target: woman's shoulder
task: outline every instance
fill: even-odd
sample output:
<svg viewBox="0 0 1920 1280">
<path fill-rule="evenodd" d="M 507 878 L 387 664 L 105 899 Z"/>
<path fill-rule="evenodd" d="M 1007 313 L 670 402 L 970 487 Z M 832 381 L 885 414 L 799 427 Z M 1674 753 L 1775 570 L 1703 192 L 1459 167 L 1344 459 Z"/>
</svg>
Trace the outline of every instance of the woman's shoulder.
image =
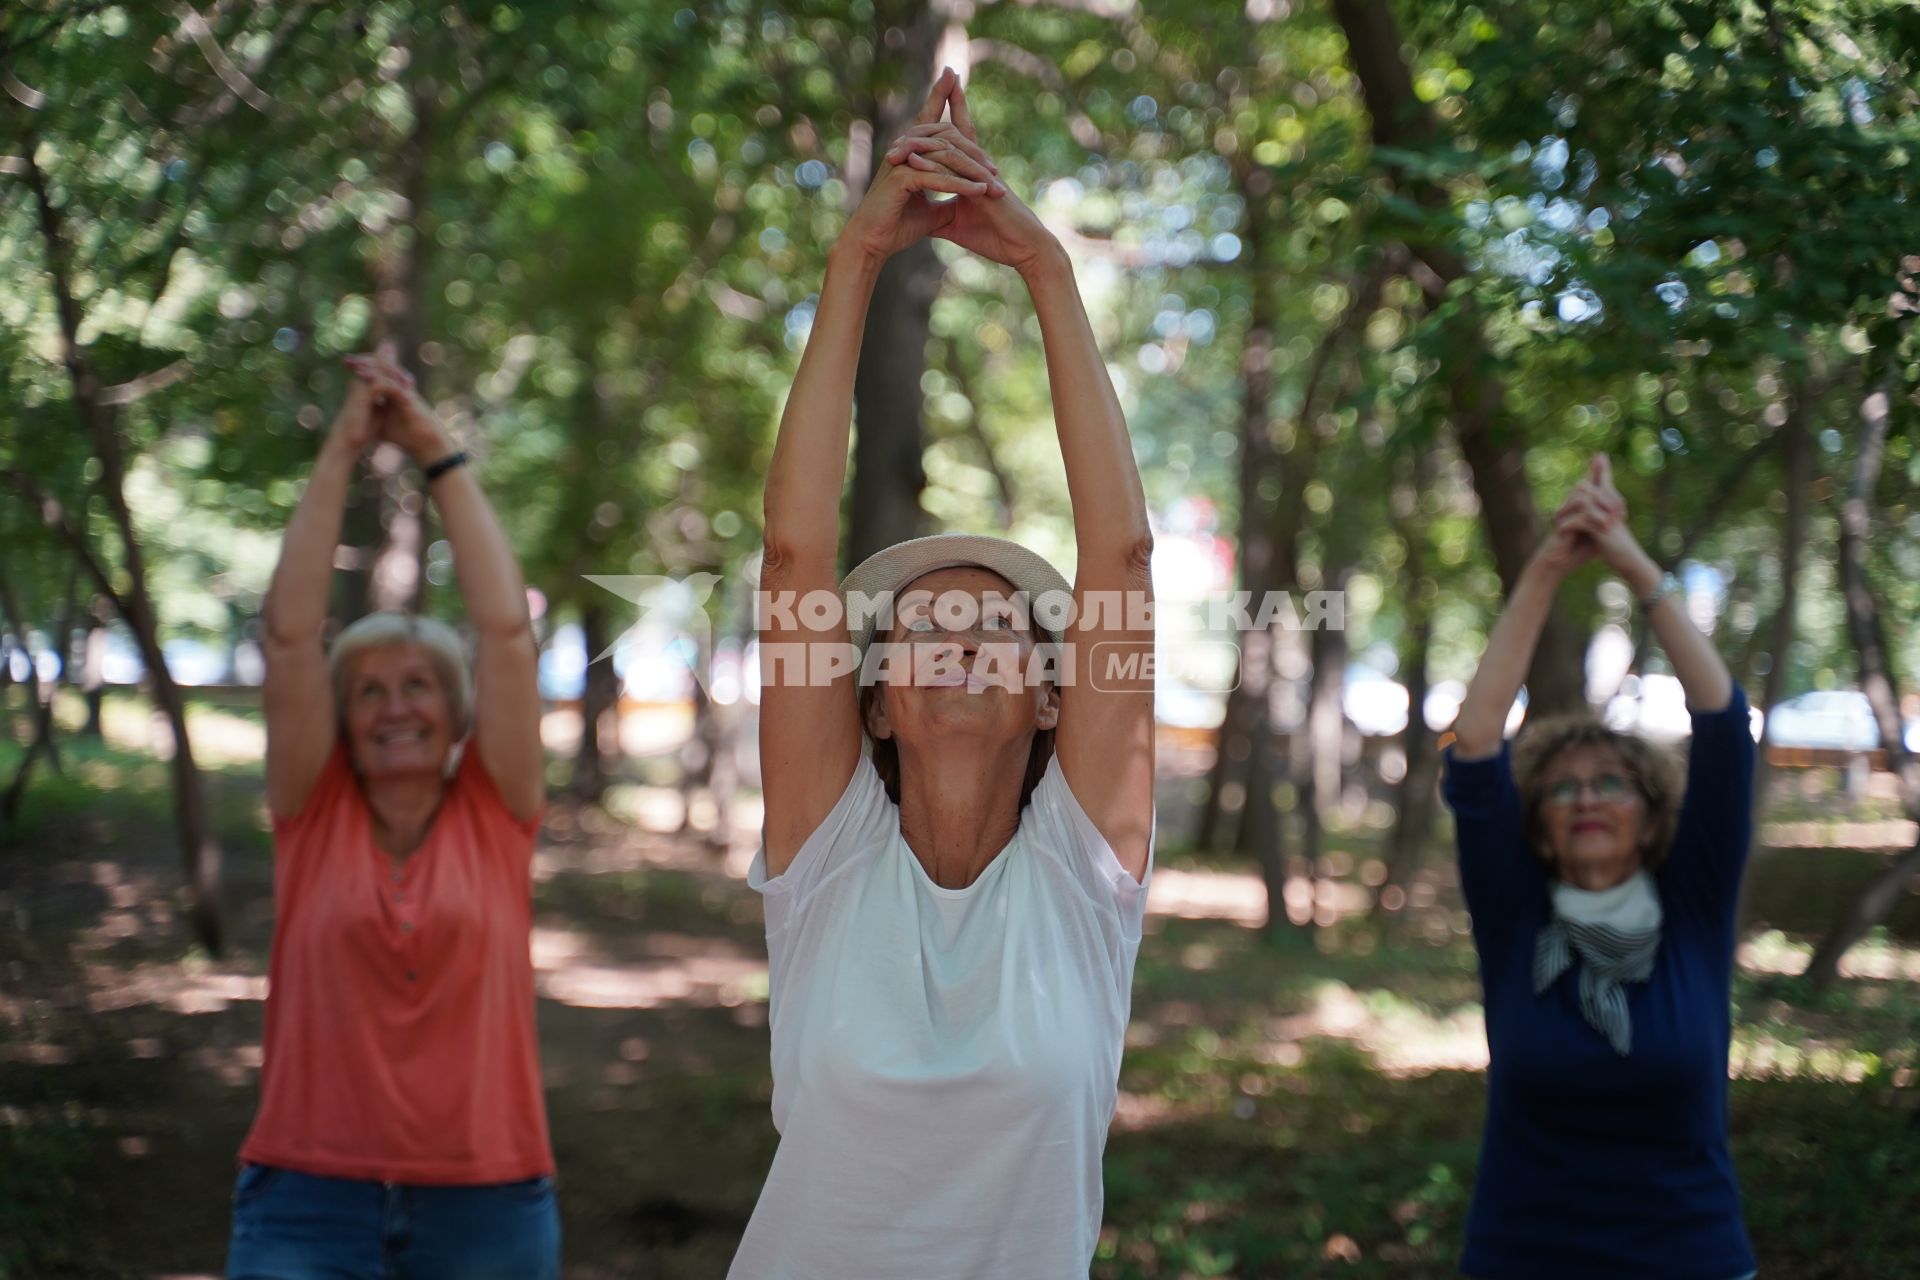
<svg viewBox="0 0 1920 1280">
<path fill-rule="evenodd" d="M 347 743 L 340 741 L 335 744 L 299 811 L 291 815 L 272 817 L 272 829 L 277 843 L 296 841 L 317 828 L 325 827 L 346 811 L 365 803 L 352 765 Z"/>
<path fill-rule="evenodd" d="M 1049 762 L 1021 815 L 1017 836 L 1045 855 L 1065 861 L 1077 878 L 1105 894 L 1117 892 L 1125 899 L 1144 899 L 1146 884 L 1126 869 L 1114 849 L 1079 801 L 1065 775 L 1058 755 Z"/>
<path fill-rule="evenodd" d="M 513 814 L 472 742 L 468 741 L 455 748 L 460 753 L 448 779 L 446 801 L 441 812 L 457 807 L 465 810 L 475 822 L 485 829 L 516 844 L 525 843 L 530 846 L 539 831 L 545 812 L 545 803 L 533 816 L 522 818 Z"/>
<path fill-rule="evenodd" d="M 749 875 L 749 887 L 764 893 L 782 893 L 801 887 L 814 888 L 821 881 L 885 850 L 899 833 L 899 811 L 870 757 L 863 752 L 857 757 L 853 772 L 832 808 L 805 840 L 779 875 L 768 875 L 765 845 L 756 853 Z"/>
</svg>

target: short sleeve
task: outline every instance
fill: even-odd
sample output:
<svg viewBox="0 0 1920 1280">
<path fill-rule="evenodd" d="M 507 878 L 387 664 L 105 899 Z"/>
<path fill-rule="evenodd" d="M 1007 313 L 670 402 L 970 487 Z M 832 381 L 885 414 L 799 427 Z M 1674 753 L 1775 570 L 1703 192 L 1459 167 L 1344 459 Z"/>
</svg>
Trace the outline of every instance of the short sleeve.
<svg viewBox="0 0 1920 1280">
<path fill-rule="evenodd" d="M 1700 908 L 1716 920 L 1731 917 L 1752 838 L 1754 776 L 1757 756 L 1746 695 L 1736 682 L 1729 704 L 1720 710 L 1692 714 L 1685 793 L 1673 843 L 1662 877 L 1671 899 Z"/>
<path fill-rule="evenodd" d="M 1149 836 L 1149 855 L 1145 878 L 1136 881 L 1071 791 L 1056 754 L 1035 788 L 1022 823 L 1031 826 L 1037 847 L 1061 855 L 1073 880 L 1098 904 L 1111 904 L 1118 909 L 1123 932 L 1131 940 L 1139 940 L 1152 871 L 1151 849 L 1157 825 L 1157 808 Z"/>
<path fill-rule="evenodd" d="M 1498 754 L 1480 759 L 1460 759 L 1451 747 L 1446 751 L 1442 793 L 1454 817 L 1462 889 L 1477 932 L 1510 918 L 1529 899 L 1541 896 L 1546 878 L 1544 868 L 1526 847 L 1523 806 L 1512 771 L 1510 744 L 1503 741 Z"/>
<path fill-rule="evenodd" d="M 347 746 L 344 741 L 337 741 L 299 812 L 287 818 L 270 814 L 272 829 L 278 847 L 286 848 L 318 824 L 330 821 L 334 813 L 356 785 Z"/>
<path fill-rule="evenodd" d="M 547 808 L 544 793 L 539 807 L 533 815 L 524 819 L 514 815 L 501 794 L 497 784 L 482 762 L 477 747 L 470 741 L 463 745 L 462 756 L 454 772 L 453 786 L 461 790 L 485 814 L 488 825 L 500 825 L 531 841 L 536 839 Z"/>
<path fill-rule="evenodd" d="M 816 829 L 810 833 L 783 873 L 768 877 L 764 841 L 756 853 L 747 876 L 749 887 L 763 895 L 768 933 L 774 935 L 789 925 L 813 893 L 853 864 L 861 854 L 880 846 L 898 832 L 898 813 L 869 757 L 862 753 L 842 795 Z"/>
</svg>

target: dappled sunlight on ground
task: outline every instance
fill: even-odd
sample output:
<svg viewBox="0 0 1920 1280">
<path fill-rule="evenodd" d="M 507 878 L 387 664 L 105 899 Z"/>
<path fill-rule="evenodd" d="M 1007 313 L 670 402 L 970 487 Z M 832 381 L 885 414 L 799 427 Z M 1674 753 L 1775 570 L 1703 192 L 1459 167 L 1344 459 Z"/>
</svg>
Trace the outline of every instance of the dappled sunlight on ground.
<svg viewBox="0 0 1920 1280">
<path fill-rule="evenodd" d="M 1300 1013 L 1274 1020 L 1271 1031 L 1277 1040 L 1295 1042 L 1315 1038 L 1347 1040 L 1366 1050 L 1381 1072 L 1389 1076 L 1417 1075 L 1441 1069 L 1483 1071 L 1488 1063 L 1484 1018 L 1478 1007 L 1463 1008 L 1445 1016 L 1436 1016 L 1386 991 L 1357 992 L 1342 982 L 1321 983 L 1309 1008 Z"/>
<path fill-rule="evenodd" d="M 537 992 L 543 997 L 581 1008 L 655 1008 L 674 1003 L 731 1008 L 767 999 L 767 967 L 765 959 L 716 939 L 649 933 L 643 941 L 656 958 L 637 963 L 617 964 L 601 959 L 591 938 L 577 931 L 544 927 L 535 929 L 533 947 Z"/>
<path fill-rule="evenodd" d="M 1759 840 L 1762 845 L 1773 848 L 1889 850 L 1911 848 L 1920 838 L 1920 825 L 1907 819 L 1873 821 L 1802 821 L 1768 822 L 1761 825 Z"/>
<path fill-rule="evenodd" d="M 1224 871 L 1187 870 L 1168 867 L 1153 870 L 1146 909 L 1152 914 L 1190 919 L 1220 919 L 1254 927 L 1265 923 L 1269 910 L 1264 882 L 1255 874 Z M 1373 896 L 1362 886 L 1328 880 L 1312 881 L 1301 875 L 1288 878 L 1285 897 L 1289 919 L 1300 924 L 1311 918 L 1327 924 L 1370 910 Z"/>
<path fill-rule="evenodd" d="M 630 758 L 643 758 L 680 745 L 686 741 L 694 728 L 691 705 L 630 704 L 620 718 L 619 733 L 621 750 Z M 548 750 L 557 756 L 570 757 L 577 751 L 582 731 L 582 715 L 576 706 L 551 709 L 542 716 L 541 737 Z"/>
<path fill-rule="evenodd" d="M 188 703 L 188 727 L 195 759 L 201 766 L 218 768 L 255 763 L 265 754 L 264 721 L 197 701 Z M 140 702 L 123 698 L 108 698 L 102 705 L 101 729 L 107 744 L 118 751 L 149 753 L 162 761 L 171 757 L 173 736 L 165 718 Z"/>
<path fill-rule="evenodd" d="M 1904 946 L 1881 937 L 1870 937 L 1854 945 L 1840 961 L 1839 972 L 1843 978 L 1920 981 L 1920 947 Z M 1778 931 L 1767 931 L 1740 944 L 1735 955 L 1740 967 L 1751 972 L 1780 975 L 1798 975 L 1804 971 L 1814 949 L 1812 943 L 1791 940 Z"/>
</svg>

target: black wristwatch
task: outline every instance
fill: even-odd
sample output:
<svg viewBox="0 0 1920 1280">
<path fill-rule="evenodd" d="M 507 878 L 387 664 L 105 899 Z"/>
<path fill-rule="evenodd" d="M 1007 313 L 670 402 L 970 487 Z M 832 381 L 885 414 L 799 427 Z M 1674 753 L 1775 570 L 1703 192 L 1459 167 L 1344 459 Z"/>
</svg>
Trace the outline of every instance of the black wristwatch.
<svg viewBox="0 0 1920 1280">
<path fill-rule="evenodd" d="M 423 471 L 425 480 L 430 483 L 450 471 L 467 463 L 468 457 L 464 451 L 457 451 L 425 467 Z"/>
</svg>

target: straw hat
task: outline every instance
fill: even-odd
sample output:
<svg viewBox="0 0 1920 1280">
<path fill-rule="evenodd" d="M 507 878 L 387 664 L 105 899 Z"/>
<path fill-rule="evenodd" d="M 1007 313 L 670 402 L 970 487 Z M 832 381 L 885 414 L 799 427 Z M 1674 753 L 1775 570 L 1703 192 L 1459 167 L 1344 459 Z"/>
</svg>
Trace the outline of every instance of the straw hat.
<svg viewBox="0 0 1920 1280">
<path fill-rule="evenodd" d="M 882 593 L 898 593 L 922 575 L 941 569 L 957 567 L 982 567 L 1002 577 L 1027 598 L 1036 624 L 1057 631 L 1065 628 L 1049 624 L 1048 618 L 1064 619 L 1071 609 L 1072 589 L 1066 578 L 1044 558 L 1018 543 L 996 537 L 968 534 L 940 534 L 903 541 L 870 556 L 847 575 L 839 586 L 843 600 L 857 592 L 870 599 Z M 848 615 L 850 638 L 863 652 L 873 637 L 875 617 Z"/>
</svg>

